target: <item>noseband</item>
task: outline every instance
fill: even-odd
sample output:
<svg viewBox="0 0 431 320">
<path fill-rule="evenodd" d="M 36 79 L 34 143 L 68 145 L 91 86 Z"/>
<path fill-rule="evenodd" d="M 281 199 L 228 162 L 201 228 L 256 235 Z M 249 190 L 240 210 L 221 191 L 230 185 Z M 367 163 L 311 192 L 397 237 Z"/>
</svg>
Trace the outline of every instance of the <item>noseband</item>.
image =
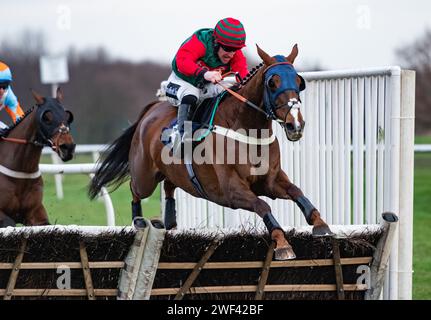
<svg viewBox="0 0 431 320">
<path fill-rule="evenodd" d="M 37 139 L 34 141 L 34 145 L 36 143 L 43 147 L 47 146 L 52 148 L 55 152 L 59 147 L 59 143 L 61 135 L 69 134 L 70 130 L 70 128 L 63 123 L 61 123 L 59 127 L 54 131 L 53 132 L 52 137 L 55 137 L 55 139 L 50 138 L 46 137 L 42 130 L 39 128 L 37 135 Z"/>
</svg>

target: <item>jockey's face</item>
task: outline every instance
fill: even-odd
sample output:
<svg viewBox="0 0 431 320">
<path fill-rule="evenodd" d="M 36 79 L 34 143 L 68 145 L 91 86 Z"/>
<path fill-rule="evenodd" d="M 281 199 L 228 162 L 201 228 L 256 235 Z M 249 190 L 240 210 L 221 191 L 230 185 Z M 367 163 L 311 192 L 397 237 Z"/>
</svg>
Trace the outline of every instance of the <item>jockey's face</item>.
<svg viewBox="0 0 431 320">
<path fill-rule="evenodd" d="M 222 46 L 219 46 L 218 52 L 217 53 L 220 60 L 223 64 L 226 64 L 230 62 L 230 61 L 233 57 L 236 51 L 225 51 Z"/>
<path fill-rule="evenodd" d="M 5 87 L 0 84 L 0 100 L 2 98 L 7 88 L 8 87 Z"/>
</svg>

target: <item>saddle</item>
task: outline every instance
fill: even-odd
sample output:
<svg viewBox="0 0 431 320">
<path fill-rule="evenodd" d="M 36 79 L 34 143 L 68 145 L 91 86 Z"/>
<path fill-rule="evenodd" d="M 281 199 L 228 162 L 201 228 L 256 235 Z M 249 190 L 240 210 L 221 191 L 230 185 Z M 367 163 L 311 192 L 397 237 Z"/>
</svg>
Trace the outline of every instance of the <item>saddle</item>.
<svg viewBox="0 0 431 320">
<path fill-rule="evenodd" d="M 215 114 L 219 105 L 223 100 L 226 96 L 227 92 L 223 92 L 217 96 L 212 98 L 208 98 L 202 101 L 197 107 L 191 118 L 192 126 L 193 146 L 199 144 L 207 135 L 211 133 L 213 126 L 213 122 Z M 177 123 L 176 117 L 169 125 L 169 126 L 162 129 L 161 140 L 164 145 L 168 145 L 171 141 L 172 137 L 170 133 L 172 133 L 174 127 Z M 199 134 L 195 133 L 199 130 Z"/>
</svg>

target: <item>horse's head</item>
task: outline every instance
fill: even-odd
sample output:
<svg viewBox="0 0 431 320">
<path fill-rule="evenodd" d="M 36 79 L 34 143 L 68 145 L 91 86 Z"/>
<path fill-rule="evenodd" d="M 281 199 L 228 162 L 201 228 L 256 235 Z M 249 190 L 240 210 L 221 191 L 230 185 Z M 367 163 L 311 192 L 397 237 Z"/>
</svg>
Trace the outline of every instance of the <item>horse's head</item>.
<svg viewBox="0 0 431 320">
<path fill-rule="evenodd" d="M 70 125 L 73 121 L 73 114 L 64 108 L 62 104 L 63 95 L 59 87 L 55 98 L 44 98 L 32 90 L 37 106 L 36 114 L 38 125 L 38 129 L 37 138 L 42 144 L 50 146 L 59 156 L 64 161 L 72 160 L 75 149 L 75 144 L 72 136 L 70 132 Z"/>
<path fill-rule="evenodd" d="M 282 125 L 286 133 L 287 137 L 290 141 L 298 141 L 302 136 L 305 123 L 300 110 L 301 103 L 299 95 L 300 91 L 305 90 L 305 82 L 303 78 L 298 75 L 293 65 L 294 61 L 298 54 L 298 49 L 296 44 L 287 58 L 281 55 L 271 57 L 257 46 L 258 53 L 266 65 L 266 68 L 263 73 L 264 79 L 264 104 L 265 110 L 271 117 Z"/>
</svg>

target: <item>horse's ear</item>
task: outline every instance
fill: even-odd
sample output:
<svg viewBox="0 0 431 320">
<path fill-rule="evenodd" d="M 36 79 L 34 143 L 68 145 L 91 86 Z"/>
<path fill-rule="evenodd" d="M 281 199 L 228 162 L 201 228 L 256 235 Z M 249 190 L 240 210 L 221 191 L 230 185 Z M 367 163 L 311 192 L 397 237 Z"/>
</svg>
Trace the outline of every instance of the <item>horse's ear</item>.
<svg viewBox="0 0 431 320">
<path fill-rule="evenodd" d="M 56 99 L 61 103 L 63 100 L 64 96 L 62 91 L 60 87 L 58 87 L 56 91 Z"/>
<path fill-rule="evenodd" d="M 32 94 L 35 100 L 36 100 L 36 104 L 38 105 L 42 105 L 44 102 L 45 101 L 43 97 L 38 94 L 37 92 L 32 89 L 31 90 Z"/>
<path fill-rule="evenodd" d="M 298 54 L 298 47 L 296 43 L 293 47 L 291 52 L 287 58 L 286 56 L 286 60 L 291 63 L 293 64 Z"/>
<path fill-rule="evenodd" d="M 263 61 L 267 66 L 271 65 L 274 61 L 275 60 L 264 51 L 256 44 L 258 54 Z"/>
</svg>

